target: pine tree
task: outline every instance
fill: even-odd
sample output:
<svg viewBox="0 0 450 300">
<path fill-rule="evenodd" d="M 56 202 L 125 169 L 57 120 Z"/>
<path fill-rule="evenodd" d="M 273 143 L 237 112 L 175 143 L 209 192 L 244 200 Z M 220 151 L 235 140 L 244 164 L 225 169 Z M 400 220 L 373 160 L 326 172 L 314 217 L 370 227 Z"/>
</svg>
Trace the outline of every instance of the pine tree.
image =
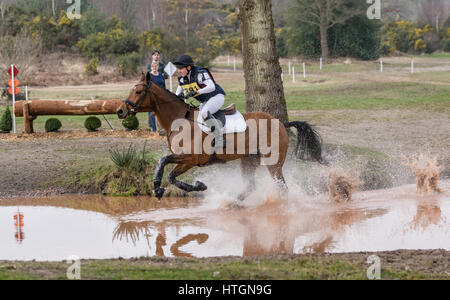
<svg viewBox="0 0 450 300">
<path fill-rule="evenodd" d="M 6 107 L 0 119 L 0 131 L 5 132 L 10 132 L 12 129 L 12 116 L 9 107 Z"/>
</svg>

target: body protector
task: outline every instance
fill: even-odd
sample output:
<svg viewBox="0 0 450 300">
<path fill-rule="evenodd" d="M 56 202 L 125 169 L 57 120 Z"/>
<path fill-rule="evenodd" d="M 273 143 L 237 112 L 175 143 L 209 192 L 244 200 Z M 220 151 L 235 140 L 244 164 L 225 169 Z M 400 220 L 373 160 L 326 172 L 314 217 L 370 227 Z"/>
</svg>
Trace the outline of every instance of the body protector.
<svg viewBox="0 0 450 300">
<path fill-rule="evenodd" d="M 202 104 L 206 102 L 213 97 L 219 94 L 227 95 L 221 86 L 216 83 L 213 77 L 210 72 L 207 68 L 199 67 L 193 67 L 189 75 L 185 77 L 178 77 L 179 84 L 179 88 L 183 90 L 186 95 L 192 92 L 200 92 L 197 96 L 193 97 Z M 201 94 L 201 90 L 206 87 L 205 82 L 208 80 L 212 80 L 215 86 L 215 90 L 211 92 Z"/>
</svg>

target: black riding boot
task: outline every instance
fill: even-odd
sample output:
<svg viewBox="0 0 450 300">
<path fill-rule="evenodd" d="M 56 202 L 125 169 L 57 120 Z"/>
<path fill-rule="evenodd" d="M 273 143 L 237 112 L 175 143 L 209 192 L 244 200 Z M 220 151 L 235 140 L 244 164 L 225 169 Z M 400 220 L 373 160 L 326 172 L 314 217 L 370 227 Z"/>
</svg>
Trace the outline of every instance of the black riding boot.
<svg viewBox="0 0 450 300">
<path fill-rule="evenodd" d="M 206 125 L 210 127 L 211 133 L 215 133 L 217 129 L 220 132 L 213 135 L 215 136 L 214 140 L 214 144 L 215 152 L 217 152 L 226 148 L 226 142 L 222 133 L 223 126 L 222 126 L 221 122 L 214 117 L 210 112 L 208 112 L 208 116 L 205 120 Z"/>
</svg>

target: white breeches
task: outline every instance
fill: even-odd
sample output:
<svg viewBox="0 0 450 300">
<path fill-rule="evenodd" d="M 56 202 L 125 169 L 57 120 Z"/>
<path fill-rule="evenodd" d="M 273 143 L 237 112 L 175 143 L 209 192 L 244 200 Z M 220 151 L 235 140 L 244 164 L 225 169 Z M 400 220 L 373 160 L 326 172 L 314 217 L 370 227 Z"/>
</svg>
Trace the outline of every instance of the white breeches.
<svg viewBox="0 0 450 300">
<path fill-rule="evenodd" d="M 200 111 L 202 115 L 203 119 L 206 119 L 208 115 L 208 111 L 209 112 L 213 115 L 214 114 L 220 110 L 224 104 L 225 100 L 225 98 L 223 94 L 218 94 L 206 102 L 201 104 L 200 107 Z"/>
</svg>

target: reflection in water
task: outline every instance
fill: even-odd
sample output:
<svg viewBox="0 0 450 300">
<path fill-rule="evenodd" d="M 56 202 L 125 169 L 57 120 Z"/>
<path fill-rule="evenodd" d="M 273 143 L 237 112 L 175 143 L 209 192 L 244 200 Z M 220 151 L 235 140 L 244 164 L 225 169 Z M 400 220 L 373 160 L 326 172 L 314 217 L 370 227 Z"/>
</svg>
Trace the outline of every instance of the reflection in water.
<svg viewBox="0 0 450 300">
<path fill-rule="evenodd" d="M 121 203 L 117 198 L 87 197 L 77 199 L 61 197 L 40 199 L 25 199 L 25 203 L 18 198 L 0 202 L 0 259 L 13 260 L 62 260 L 73 254 L 83 258 L 106 258 L 152 256 L 199 257 L 222 256 L 255 256 L 277 254 L 371 251 L 406 249 L 450 249 L 447 218 L 450 214 L 450 196 L 448 192 L 432 195 L 417 195 L 415 189 L 412 185 L 389 190 L 356 193 L 351 203 L 334 204 L 327 201 L 325 197 L 309 199 L 296 199 L 287 204 L 272 203 L 257 207 L 229 210 L 219 209 L 187 199 L 168 199 L 163 203 L 157 203 L 151 198 L 124 199 Z M 23 239 L 23 217 L 13 229 L 10 216 L 15 214 L 18 204 L 22 207 L 22 215 L 27 214 L 27 241 Z M 13 238 L 14 232 L 22 243 L 19 247 Z M 443 185 L 450 187 L 450 182 Z"/>
<path fill-rule="evenodd" d="M 442 211 L 439 204 L 435 199 L 430 201 L 425 201 L 420 203 L 417 207 L 417 212 L 414 218 L 411 223 L 410 230 L 426 230 L 429 226 L 434 225 L 438 225 L 442 222 L 445 222 L 444 218 L 442 215 Z"/>
<path fill-rule="evenodd" d="M 165 227 L 164 225 L 158 225 L 158 235 L 156 239 L 156 255 L 162 257 L 164 257 L 164 253 L 163 246 L 166 246 L 167 244 L 166 232 Z"/>
<path fill-rule="evenodd" d="M 172 245 L 170 249 L 172 254 L 176 257 L 185 257 L 189 258 L 193 257 L 193 255 L 189 253 L 179 250 L 179 248 L 184 246 L 194 241 L 197 241 L 199 245 L 203 244 L 209 239 L 209 235 L 207 234 L 190 234 L 186 236 L 177 241 L 176 243 Z"/>
<path fill-rule="evenodd" d="M 118 240 L 123 241 L 125 238 L 126 242 L 132 242 L 134 246 L 140 239 L 141 234 L 146 240 L 150 246 L 149 239 L 151 237 L 151 233 L 149 229 L 149 222 L 139 222 L 127 221 L 125 222 L 120 222 L 115 229 L 113 235 L 113 241 Z"/>
<path fill-rule="evenodd" d="M 25 238 L 25 235 L 23 231 L 24 225 L 24 215 L 19 210 L 16 214 L 15 212 L 13 219 L 14 219 L 14 226 L 16 231 L 14 236 L 17 242 L 17 243 L 22 244 Z"/>
</svg>

